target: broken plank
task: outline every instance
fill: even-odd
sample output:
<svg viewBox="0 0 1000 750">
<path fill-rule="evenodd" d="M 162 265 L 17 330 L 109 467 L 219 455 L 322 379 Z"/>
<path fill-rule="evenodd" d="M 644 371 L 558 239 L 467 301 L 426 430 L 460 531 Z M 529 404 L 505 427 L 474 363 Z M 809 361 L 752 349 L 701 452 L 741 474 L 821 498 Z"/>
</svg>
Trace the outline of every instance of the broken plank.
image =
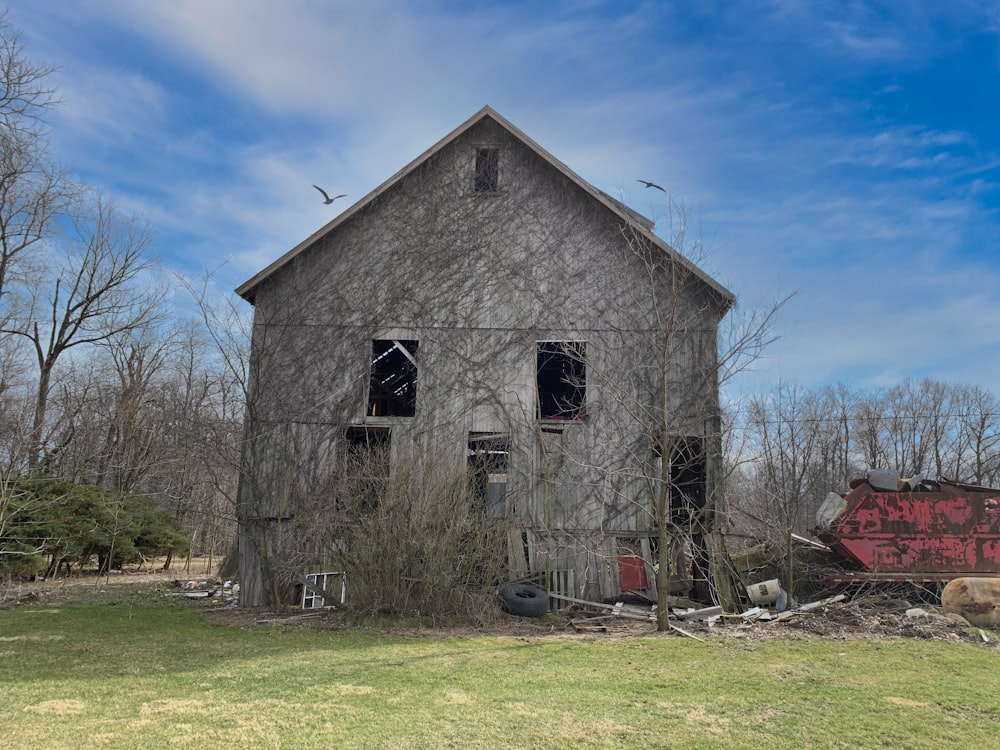
<svg viewBox="0 0 1000 750">
<path fill-rule="evenodd" d="M 760 616 L 760 620 L 780 621 L 787 620 L 798 614 L 802 614 L 810 612 L 822 606 L 842 601 L 846 599 L 846 595 L 839 594 L 825 599 L 812 602 L 772 615 L 766 613 Z"/>
<path fill-rule="evenodd" d="M 692 621 L 705 620 L 722 616 L 724 611 L 721 606 L 712 606 L 699 609 L 691 610 L 677 615 L 678 619 L 686 621 Z"/>
<path fill-rule="evenodd" d="M 596 607 L 600 609 L 609 609 L 615 615 L 619 617 L 626 617 L 635 620 L 656 620 L 656 612 L 649 612 L 634 607 L 630 607 L 620 602 L 613 604 L 606 604 L 603 602 L 592 602 L 587 600 L 561 594 L 554 594 L 549 591 L 549 598 L 576 604 L 585 604 L 589 607 Z"/>
<path fill-rule="evenodd" d="M 847 598 L 845 594 L 839 594 L 829 598 L 805 604 L 795 608 L 793 611 L 804 612 L 812 610 L 825 605 L 842 601 Z"/>
<path fill-rule="evenodd" d="M 611 604 L 589 601 L 549 592 L 550 598 L 589 606 L 609 610 L 618 616 L 632 619 L 651 620 L 655 620 L 655 613 L 627 607 L 621 603 Z"/>
<path fill-rule="evenodd" d="M 594 623 L 592 624 L 588 621 L 571 620 L 569 625 L 579 632 L 608 632 L 608 626 L 600 623 Z"/>
<path fill-rule="evenodd" d="M 610 610 L 620 609 L 628 611 L 645 611 L 633 606 L 618 602 L 614 604 L 585 600 L 555 593 L 550 592 L 549 597 L 555 599 Z"/>
<path fill-rule="evenodd" d="M 704 639 L 700 638 L 689 632 L 684 630 L 683 629 L 672 624 L 668 626 L 673 630 L 678 632 L 685 636 L 693 639 L 702 643 L 708 643 Z"/>
<path fill-rule="evenodd" d="M 550 593 L 550 598 L 610 610 L 614 615 L 629 618 L 656 621 L 655 604 L 654 611 L 648 611 L 618 602 L 614 604 L 609 604 L 584 600 L 558 594 Z M 723 611 L 720 606 L 704 608 L 687 613 L 687 616 L 680 619 L 693 620 L 706 619 L 722 615 Z"/>
<path fill-rule="evenodd" d="M 612 614 L 617 616 L 638 618 L 645 619 L 655 619 L 655 612 L 651 612 L 649 609 L 645 609 L 628 605 L 621 602 L 617 602 L 612 610 Z"/>
<path fill-rule="evenodd" d="M 291 624 L 307 620 L 323 617 L 323 612 L 312 613 L 286 616 L 287 617 L 280 617 L 260 619 L 256 620 L 256 624 L 276 625 L 285 624 Z"/>
</svg>

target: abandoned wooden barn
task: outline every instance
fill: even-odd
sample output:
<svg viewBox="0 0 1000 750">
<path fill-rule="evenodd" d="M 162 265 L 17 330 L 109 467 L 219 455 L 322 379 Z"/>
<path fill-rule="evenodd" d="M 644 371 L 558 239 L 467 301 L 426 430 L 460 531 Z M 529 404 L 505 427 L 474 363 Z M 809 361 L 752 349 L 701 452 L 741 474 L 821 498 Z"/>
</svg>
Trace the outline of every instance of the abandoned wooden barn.
<svg viewBox="0 0 1000 750">
<path fill-rule="evenodd" d="M 511 580 L 534 575 L 564 595 L 600 600 L 630 589 L 650 589 L 657 550 L 657 521 L 650 500 L 663 475 L 672 483 L 671 522 L 684 521 L 714 493 L 719 452 L 717 335 L 719 322 L 733 303 L 732 294 L 653 233 L 653 223 L 580 177 L 487 106 L 339 216 L 236 289 L 254 307 L 253 378 L 239 500 L 242 603 L 262 604 L 268 569 L 310 521 L 302 500 L 322 492 L 322 477 L 350 449 L 378 446 L 394 453 L 443 452 L 469 471 L 491 513 L 509 519 L 508 569 Z M 299 558 L 303 574 L 325 563 Z M 698 535 L 711 533 L 712 518 L 704 515 Z"/>
</svg>

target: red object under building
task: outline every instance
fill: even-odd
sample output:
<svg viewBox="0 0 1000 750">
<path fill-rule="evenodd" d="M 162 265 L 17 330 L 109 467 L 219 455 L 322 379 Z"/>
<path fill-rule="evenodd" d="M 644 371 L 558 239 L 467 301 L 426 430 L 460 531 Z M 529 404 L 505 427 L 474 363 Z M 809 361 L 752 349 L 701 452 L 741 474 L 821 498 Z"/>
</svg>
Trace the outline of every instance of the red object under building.
<svg viewBox="0 0 1000 750">
<path fill-rule="evenodd" d="M 638 556 L 620 556 L 618 559 L 620 582 L 620 587 L 622 591 L 641 591 L 646 589 L 648 585 L 644 561 L 642 557 Z"/>
<path fill-rule="evenodd" d="M 888 491 L 876 488 L 864 480 L 852 482 L 853 489 L 842 501 L 842 507 L 828 499 L 825 518 L 818 518 L 817 536 L 832 549 L 872 574 L 897 574 L 951 577 L 957 574 L 1000 574 L 1000 490 L 942 480 L 917 482 L 914 491 Z"/>
</svg>

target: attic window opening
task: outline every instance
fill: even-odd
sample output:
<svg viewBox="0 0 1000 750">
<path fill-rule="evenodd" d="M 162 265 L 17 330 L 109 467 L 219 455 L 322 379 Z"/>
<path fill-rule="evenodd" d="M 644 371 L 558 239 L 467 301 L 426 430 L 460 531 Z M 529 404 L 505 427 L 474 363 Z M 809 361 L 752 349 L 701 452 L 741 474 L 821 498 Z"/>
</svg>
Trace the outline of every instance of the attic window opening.
<svg viewBox="0 0 1000 750">
<path fill-rule="evenodd" d="M 545 341 L 537 343 L 537 354 L 536 383 L 538 398 L 538 414 L 540 419 L 567 420 L 577 420 L 585 417 L 586 389 L 586 343 L 577 341 Z"/>
<path fill-rule="evenodd" d="M 499 175 L 499 149 L 495 147 L 479 147 L 476 151 L 474 190 L 478 193 L 489 193 L 498 191 Z"/>
<path fill-rule="evenodd" d="M 376 417 L 411 417 L 415 416 L 417 380 L 417 358 L 418 342 L 413 340 L 376 339 L 372 343 L 368 415 Z"/>
</svg>

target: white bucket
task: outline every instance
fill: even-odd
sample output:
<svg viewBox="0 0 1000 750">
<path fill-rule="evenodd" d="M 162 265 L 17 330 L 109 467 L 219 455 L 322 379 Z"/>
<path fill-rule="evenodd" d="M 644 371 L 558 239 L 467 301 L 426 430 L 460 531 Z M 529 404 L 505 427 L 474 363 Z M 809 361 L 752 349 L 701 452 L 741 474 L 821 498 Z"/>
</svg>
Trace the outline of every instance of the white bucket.
<svg viewBox="0 0 1000 750">
<path fill-rule="evenodd" d="M 777 578 L 765 581 L 748 585 L 746 589 L 751 601 L 756 605 L 766 605 L 775 603 L 780 595 L 781 589 L 780 583 Z"/>
</svg>

